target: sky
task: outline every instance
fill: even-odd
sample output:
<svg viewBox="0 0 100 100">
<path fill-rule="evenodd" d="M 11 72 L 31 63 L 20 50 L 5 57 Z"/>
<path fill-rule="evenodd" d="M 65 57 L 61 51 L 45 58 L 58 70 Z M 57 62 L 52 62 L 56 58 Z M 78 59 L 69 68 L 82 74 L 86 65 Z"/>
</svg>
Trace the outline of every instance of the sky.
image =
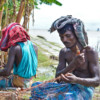
<svg viewBox="0 0 100 100">
<path fill-rule="evenodd" d="M 49 29 L 54 20 L 55 20 L 60 17 L 62 16 L 71 15 L 74 17 L 81 19 L 84 22 L 86 29 L 98 29 L 96 28 L 100 27 L 100 0 L 57 0 L 59 1 L 63 4 L 62 6 L 58 6 L 54 4 L 51 6 L 43 4 L 38 6 L 41 9 L 35 9 L 34 12 L 34 20 L 35 18 L 34 28 L 32 25 L 32 19 L 30 19 L 30 29 Z"/>
</svg>

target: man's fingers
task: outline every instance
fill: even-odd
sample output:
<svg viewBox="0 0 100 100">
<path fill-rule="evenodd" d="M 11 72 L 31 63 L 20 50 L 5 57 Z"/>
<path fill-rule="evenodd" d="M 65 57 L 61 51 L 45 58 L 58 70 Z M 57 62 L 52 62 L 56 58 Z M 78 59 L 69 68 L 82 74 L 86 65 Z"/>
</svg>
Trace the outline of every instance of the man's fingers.
<svg viewBox="0 0 100 100">
<path fill-rule="evenodd" d="M 83 52 L 82 54 L 81 52 L 80 57 L 80 58 L 84 58 L 85 57 Z"/>
<path fill-rule="evenodd" d="M 67 79 L 66 78 L 62 73 L 61 76 L 63 79 Z"/>
<path fill-rule="evenodd" d="M 62 73 L 61 76 L 61 77 L 65 77 Z"/>
<path fill-rule="evenodd" d="M 67 73 L 68 76 L 72 76 L 74 74 L 71 73 Z"/>
<path fill-rule="evenodd" d="M 63 74 L 61 74 L 61 78 L 66 81 L 69 81 L 68 77 L 67 79 Z"/>
</svg>

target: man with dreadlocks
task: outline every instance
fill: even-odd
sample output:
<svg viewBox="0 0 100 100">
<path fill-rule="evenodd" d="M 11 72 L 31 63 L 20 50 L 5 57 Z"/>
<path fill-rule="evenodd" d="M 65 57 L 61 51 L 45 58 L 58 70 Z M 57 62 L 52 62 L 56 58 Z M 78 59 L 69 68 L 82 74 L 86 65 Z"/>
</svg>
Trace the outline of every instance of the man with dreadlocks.
<svg viewBox="0 0 100 100">
<path fill-rule="evenodd" d="M 74 18 L 71 16 L 66 16 L 58 19 L 53 23 L 50 29 L 50 32 L 57 30 L 59 34 L 61 40 L 65 46 L 65 48 L 61 49 L 59 56 L 59 63 L 56 72 L 56 77 L 60 76 L 62 77 L 58 80 L 56 81 L 59 83 L 47 83 L 42 85 L 42 86 L 35 88 L 33 88 L 32 92 L 32 96 L 31 99 L 34 100 L 40 100 L 38 99 L 45 100 L 91 100 L 93 95 L 94 88 L 99 85 L 99 71 L 98 56 L 97 52 L 93 50 L 94 49 L 89 46 L 88 45 L 88 38 L 86 32 L 85 32 L 83 23 L 80 19 Z M 33 87 L 34 86 L 40 83 L 33 83 Z"/>
<path fill-rule="evenodd" d="M 33 44 L 32 43 L 29 36 L 25 30 L 20 24 L 16 23 L 12 23 L 7 26 L 7 27 L 2 30 L 2 37 L 0 43 L 0 49 L 3 51 L 7 51 L 9 47 L 8 61 L 6 65 L 5 65 L 3 69 L 0 69 L 0 84 L 0 88 L 12 87 L 16 87 L 25 88 L 30 87 L 32 82 L 33 76 L 37 75 L 36 74 L 37 62 L 37 46 Z M 11 75 L 11 71 L 13 68 L 13 75 Z M 2 77 L 4 78 L 1 79 L 1 77 Z"/>
</svg>

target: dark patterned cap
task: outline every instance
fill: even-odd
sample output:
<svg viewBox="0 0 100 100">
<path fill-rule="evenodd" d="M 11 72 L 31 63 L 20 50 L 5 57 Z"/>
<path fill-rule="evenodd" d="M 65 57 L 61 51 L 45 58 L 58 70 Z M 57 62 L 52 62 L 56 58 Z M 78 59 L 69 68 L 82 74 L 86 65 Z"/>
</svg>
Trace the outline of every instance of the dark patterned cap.
<svg viewBox="0 0 100 100">
<path fill-rule="evenodd" d="M 87 46 L 88 42 L 88 40 L 87 33 L 85 31 L 83 22 L 79 19 L 71 17 L 73 16 L 71 15 L 66 15 L 68 16 L 63 16 L 54 21 L 52 25 L 51 26 L 50 31 L 49 29 L 50 33 L 51 33 L 55 31 L 56 29 L 59 33 L 59 30 L 63 29 L 63 27 L 68 27 L 65 25 L 69 24 L 72 24 L 74 29 L 74 32 L 77 38 L 83 47 Z"/>
</svg>

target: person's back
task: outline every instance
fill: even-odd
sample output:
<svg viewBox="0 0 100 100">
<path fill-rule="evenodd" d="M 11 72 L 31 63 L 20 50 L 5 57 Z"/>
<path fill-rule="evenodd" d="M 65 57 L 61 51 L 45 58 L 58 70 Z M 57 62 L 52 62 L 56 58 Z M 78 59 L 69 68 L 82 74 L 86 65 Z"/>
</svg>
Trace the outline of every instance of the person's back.
<svg viewBox="0 0 100 100">
<path fill-rule="evenodd" d="M 26 43 L 20 42 L 17 44 L 19 45 L 21 49 L 18 50 L 20 51 L 19 54 L 17 52 L 18 55 L 15 56 L 19 56 L 20 53 L 22 56 L 18 65 L 16 62 L 18 58 L 15 58 L 14 69 L 13 67 L 14 71 L 14 75 L 17 75 L 24 78 L 30 78 L 35 75 L 36 75 L 36 67 L 34 66 L 37 66 L 37 57 L 35 51 L 33 47 L 33 43 L 32 45 L 31 41 L 28 40 Z"/>
<path fill-rule="evenodd" d="M 30 42 L 32 41 L 27 40 L 29 41 L 22 43 L 24 42 L 19 42 L 17 46 L 14 46 L 15 50 L 16 51 L 17 51 L 15 54 L 16 58 L 15 56 L 15 61 L 13 69 L 14 78 L 13 81 L 14 79 L 13 84 L 14 86 L 18 87 L 20 83 L 20 87 L 23 87 L 23 82 L 21 82 L 19 78 L 25 78 L 23 79 L 27 82 L 24 83 L 25 87 L 29 87 L 30 84 L 30 87 L 32 82 L 28 81 L 32 79 L 34 75 L 36 75 L 37 58 L 36 51 L 35 51 L 32 43 Z M 16 79 L 17 76 L 17 81 Z"/>
<path fill-rule="evenodd" d="M 21 61 L 22 57 L 22 51 L 21 46 L 17 44 L 17 45 L 12 48 L 15 48 L 16 56 L 15 61 L 17 67 Z M 33 47 L 36 53 L 37 56 L 37 47 L 34 43 L 33 46 Z M 27 44 L 27 40 L 26 42 L 22 42 L 26 44 Z"/>
</svg>

